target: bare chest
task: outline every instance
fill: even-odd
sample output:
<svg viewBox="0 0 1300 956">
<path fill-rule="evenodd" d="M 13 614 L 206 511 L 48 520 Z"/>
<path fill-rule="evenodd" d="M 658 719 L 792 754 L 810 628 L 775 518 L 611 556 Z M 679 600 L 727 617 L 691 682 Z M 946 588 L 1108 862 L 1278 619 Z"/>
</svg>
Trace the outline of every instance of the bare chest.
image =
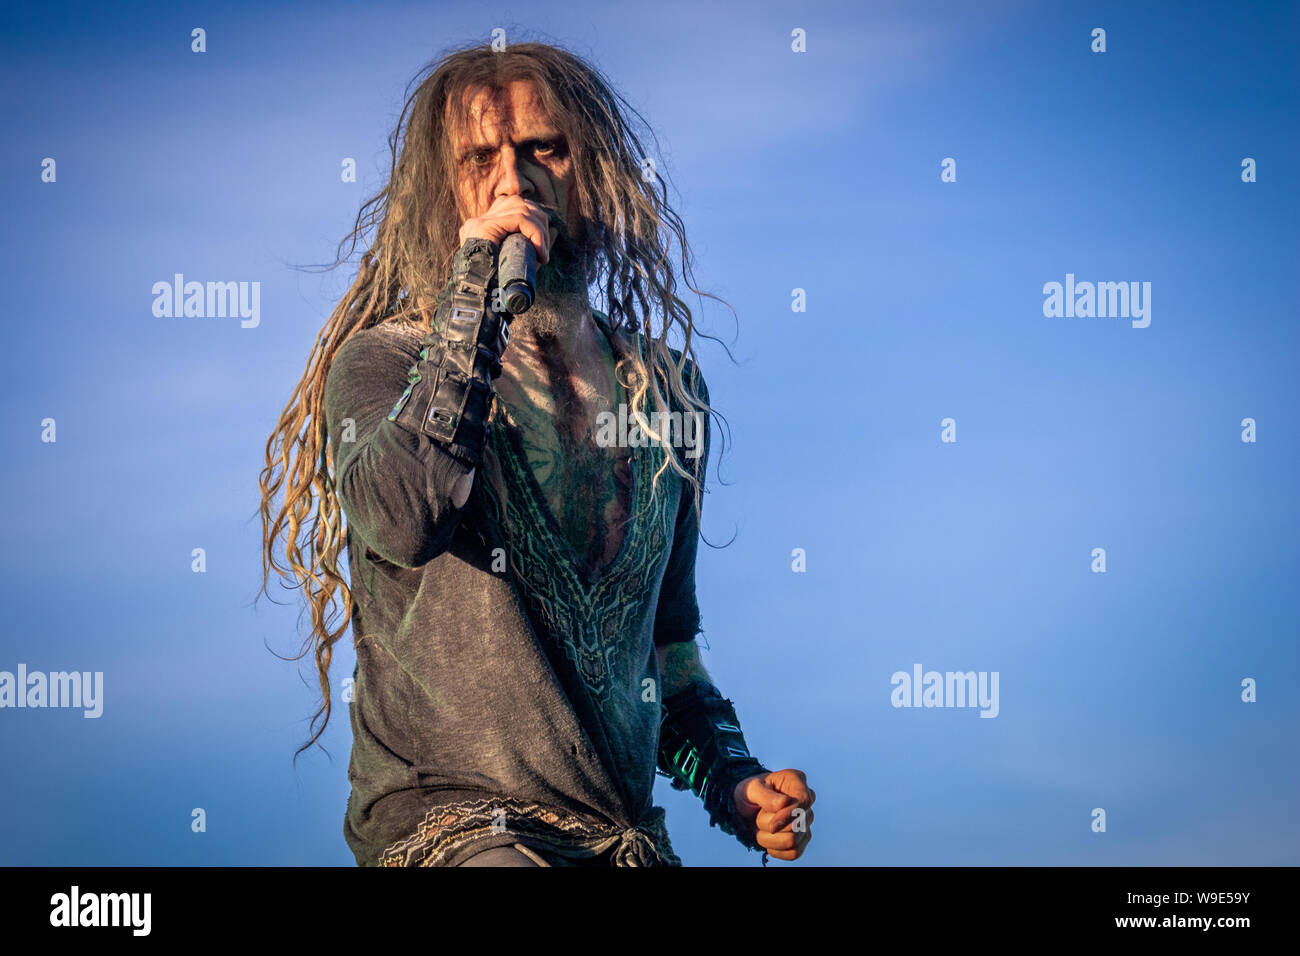
<svg viewBox="0 0 1300 956">
<path fill-rule="evenodd" d="M 517 463 L 522 463 L 527 473 L 526 490 L 542 503 L 549 531 L 567 545 L 576 564 L 592 578 L 614 561 L 622 545 L 634 489 L 634 476 L 629 449 L 601 445 L 601 414 L 617 414 L 611 380 L 609 393 L 591 382 L 523 380 L 503 375 L 497 382 L 495 428 L 501 428 Z"/>
</svg>

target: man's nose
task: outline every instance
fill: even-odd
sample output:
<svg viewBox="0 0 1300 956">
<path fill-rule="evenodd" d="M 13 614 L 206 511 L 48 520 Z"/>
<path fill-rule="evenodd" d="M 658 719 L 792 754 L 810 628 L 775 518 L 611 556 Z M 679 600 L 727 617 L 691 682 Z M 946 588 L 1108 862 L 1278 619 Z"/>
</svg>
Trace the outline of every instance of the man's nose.
<svg viewBox="0 0 1300 956">
<path fill-rule="evenodd" d="M 536 192 L 535 187 L 527 175 L 521 172 L 519 166 L 519 154 L 513 149 L 508 147 L 501 150 L 501 167 L 496 192 L 497 197 L 504 196 L 519 195 L 525 198 L 531 198 Z"/>
</svg>

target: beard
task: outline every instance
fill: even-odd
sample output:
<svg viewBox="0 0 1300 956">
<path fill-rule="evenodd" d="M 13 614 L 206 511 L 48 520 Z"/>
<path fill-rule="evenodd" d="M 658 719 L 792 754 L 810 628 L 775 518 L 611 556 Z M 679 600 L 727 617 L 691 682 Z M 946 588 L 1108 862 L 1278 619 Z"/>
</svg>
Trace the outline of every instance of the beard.
<svg viewBox="0 0 1300 956">
<path fill-rule="evenodd" d="M 510 332 L 512 336 L 522 333 L 540 341 L 552 341 L 558 339 L 563 331 L 578 322 L 589 311 L 589 299 L 585 292 L 544 292 L 539 289 L 532 305 L 527 312 L 514 316 L 510 323 Z"/>
<path fill-rule="evenodd" d="M 514 317 L 510 323 L 511 334 L 525 333 L 538 340 L 555 340 L 565 330 L 579 322 L 591 311 L 587 275 L 591 251 L 574 240 L 566 224 L 557 216 L 554 220 L 558 233 L 547 263 L 537 269 L 534 303 L 527 311 Z"/>
</svg>

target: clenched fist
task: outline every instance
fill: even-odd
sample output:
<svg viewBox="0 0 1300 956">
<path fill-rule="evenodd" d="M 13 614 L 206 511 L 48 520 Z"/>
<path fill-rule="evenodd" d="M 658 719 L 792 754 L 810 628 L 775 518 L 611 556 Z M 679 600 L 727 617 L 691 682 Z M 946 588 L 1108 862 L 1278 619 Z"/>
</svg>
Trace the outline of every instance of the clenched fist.
<svg viewBox="0 0 1300 956">
<path fill-rule="evenodd" d="M 737 817 L 744 829 L 755 834 L 755 842 L 776 859 L 796 860 L 804 851 L 811 837 L 812 805 L 816 797 L 815 792 L 807 786 L 805 773 L 794 769 L 785 769 L 766 774 L 761 774 L 746 778 L 737 783 L 733 793 Z"/>
</svg>

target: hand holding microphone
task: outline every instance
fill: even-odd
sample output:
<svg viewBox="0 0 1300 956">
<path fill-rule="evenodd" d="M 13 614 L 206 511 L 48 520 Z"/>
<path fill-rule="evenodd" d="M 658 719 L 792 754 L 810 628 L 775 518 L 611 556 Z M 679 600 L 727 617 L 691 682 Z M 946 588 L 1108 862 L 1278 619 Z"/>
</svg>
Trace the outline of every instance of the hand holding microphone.
<svg viewBox="0 0 1300 956">
<path fill-rule="evenodd" d="M 551 238 L 548 212 L 537 204 L 517 196 L 499 197 L 485 215 L 467 220 L 460 229 L 461 247 L 455 257 L 450 282 L 439 299 L 432 330 L 422 339 L 420 357 L 408 374 L 409 385 L 388 417 L 404 428 L 422 434 L 441 445 L 464 466 L 473 469 L 479 464 L 485 443 L 494 381 L 502 373 L 502 358 L 509 340 L 509 316 L 527 311 L 533 301 L 537 263 L 548 261 Z"/>
<path fill-rule="evenodd" d="M 547 264 L 555 230 L 551 224 L 550 215 L 544 207 L 535 202 L 516 195 L 498 197 L 483 215 L 466 220 L 460 229 L 459 237 L 462 244 L 472 238 L 485 239 L 501 247 L 509 235 L 517 233 L 527 240 L 537 258 L 537 264 L 543 265 Z"/>
<path fill-rule="evenodd" d="M 508 315 L 522 314 L 531 307 L 535 295 L 537 266 L 548 262 L 553 230 L 547 210 L 535 202 L 518 195 L 499 196 L 484 214 L 467 220 L 459 230 L 462 244 L 471 239 L 483 239 L 498 245 L 497 272 L 497 290 L 492 303 L 505 310 L 501 318 L 505 337 L 508 342 Z"/>
<path fill-rule="evenodd" d="M 499 359 L 509 338 L 509 317 L 524 313 L 531 307 L 535 295 L 537 266 L 548 263 L 551 244 L 558 231 L 551 224 L 551 213 L 539 203 L 516 194 L 497 197 L 485 213 L 466 220 L 458 232 L 462 245 L 476 239 L 487 241 L 496 247 L 495 278 L 489 301 L 493 307 L 493 318 L 499 319 L 501 348 L 498 352 Z"/>
</svg>

